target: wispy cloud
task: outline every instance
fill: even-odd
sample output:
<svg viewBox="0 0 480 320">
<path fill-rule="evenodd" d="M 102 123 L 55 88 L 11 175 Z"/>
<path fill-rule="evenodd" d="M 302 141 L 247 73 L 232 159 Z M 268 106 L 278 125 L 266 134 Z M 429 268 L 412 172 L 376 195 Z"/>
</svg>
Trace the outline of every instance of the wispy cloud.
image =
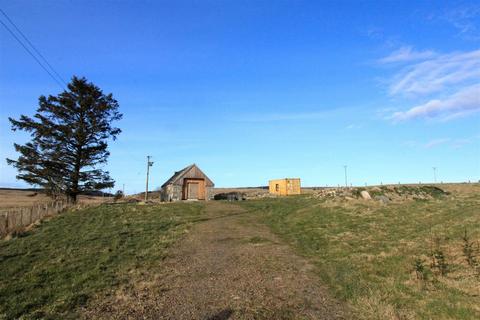
<svg viewBox="0 0 480 320">
<path fill-rule="evenodd" d="M 480 84 L 476 84 L 462 89 L 444 99 L 433 99 L 423 104 L 413 107 L 406 111 L 400 112 L 395 112 L 390 118 L 396 122 L 419 118 L 434 118 L 445 121 L 475 113 L 480 111 Z"/>
<path fill-rule="evenodd" d="M 413 140 L 404 141 L 401 145 L 412 148 L 420 148 L 429 149 L 440 146 L 444 146 L 449 147 L 454 149 L 458 149 L 468 144 L 472 143 L 475 139 L 475 137 L 471 137 L 467 138 L 438 138 L 430 140 L 426 142 L 417 141 Z"/>
<path fill-rule="evenodd" d="M 402 94 L 409 95 L 423 95 L 437 92 L 444 89 L 448 86 L 460 84 L 467 81 L 480 81 L 480 49 L 475 51 L 447 54 L 435 56 L 421 62 L 411 64 L 402 69 L 394 76 L 389 89 L 390 95 L 398 95 Z"/>
<path fill-rule="evenodd" d="M 472 141 L 473 139 L 466 138 L 464 139 L 457 139 L 453 141 L 452 140 L 452 145 L 454 149 L 459 149 L 465 145 L 472 143 Z"/>
<path fill-rule="evenodd" d="M 448 10 L 438 17 L 441 20 L 443 20 L 449 23 L 458 30 L 458 35 L 467 40 L 472 40 L 476 41 L 480 40 L 480 31 L 478 23 L 478 19 L 480 16 L 480 5 L 470 5 L 456 8 L 452 10 Z"/>
<path fill-rule="evenodd" d="M 277 113 L 255 114 L 251 114 L 235 118 L 236 121 L 241 122 L 271 122 L 290 121 L 309 120 L 313 120 L 324 119 L 328 113 L 325 112 L 299 112 L 295 113 Z"/>
<path fill-rule="evenodd" d="M 389 83 L 389 95 L 394 98 L 407 98 L 407 103 L 411 104 L 417 102 L 405 110 L 392 112 L 386 118 L 398 122 L 420 118 L 434 119 L 444 121 L 466 116 L 480 111 L 480 49 L 466 52 L 457 52 L 446 54 L 439 54 L 432 51 L 417 51 L 408 46 L 392 52 L 389 56 L 379 60 L 384 63 L 403 62 L 394 72 Z"/>
<path fill-rule="evenodd" d="M 361 129 L 362 127 L 362 125 L 358 124 L 351 124 L 347 126 L 346 127 L 347 130 L 352 130 Z"/>
<path fill-rule="evenodd" d="M 423 146 L 426 148 L 431 148 L 440 145 L 445 144 L 451 141 L 451 139 L 449 138 L 441 138 L 439 139 L 435 139 L 428 142 Z"/>
<path fill-rule="evenodd" d="M 384 64 L 391 63 L 408 62 L 422 60 L 433 57 L 437 54 L 433 51 L 429 50 L 421 51 L 416 51 L 410 46 L 404 46 L 393 52 L 387 56 L 378 60 L 380 63 Z"/>
</svg>

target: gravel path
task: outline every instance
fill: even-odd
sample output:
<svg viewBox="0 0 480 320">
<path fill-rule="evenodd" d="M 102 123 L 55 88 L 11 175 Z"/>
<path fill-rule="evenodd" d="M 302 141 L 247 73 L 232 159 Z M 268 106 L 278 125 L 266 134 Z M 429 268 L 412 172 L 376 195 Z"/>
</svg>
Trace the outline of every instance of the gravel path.
<svg viewBox="0 0 480 320">
<path fill-rule="evenodd" d="M 86 314 L 88 318 L 139 319 L 324 319 L 344 319 L 349 318 L 344 305 L 332 299 L 312 271 L 312 265 L 297 255 L 270 232 L 268 228 L 256 221 L 255 213 L 249 213 L 237 205 L 223 202 L 208 202 L 206 210 L 211 219 L 197 224 L 184 239 L 171 248 L 171 255 L 163 263 L 163 272 L 147 283 L 140 283 L 130 288 L 125 288 L 111 301 L 99 304 L 97 310 L 92 310 Z"/>
</svg>

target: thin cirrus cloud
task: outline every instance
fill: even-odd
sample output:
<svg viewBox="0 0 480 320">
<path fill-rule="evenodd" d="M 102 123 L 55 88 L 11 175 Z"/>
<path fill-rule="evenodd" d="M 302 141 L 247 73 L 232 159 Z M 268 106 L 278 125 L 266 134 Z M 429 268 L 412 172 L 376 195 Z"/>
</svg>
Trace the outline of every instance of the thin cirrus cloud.
<svg viewBox="0 0 480 320">
<path fill-rule="evenodd" d="M 405 62 L 419 60 L 423 59 L 430 58 L 436 55 L 436 53 L 430 50 L 422 51 L 416 51 L 410 46 L 405 46 L 393 52 L 389 55 L 379 60 L 379 62 L 383 64 L 392 63 Z"/>
<path fill-rule="evenodd" d="M 288 121 L 311 120 L 316 120 L 325 118 L 327 114 L 326 112 L 300 112 L 296 113 L 276 113 L 256 114 L 252 114 L 241 117 L 234 118 L 238 122 L 275 122 Z"/>
<path fill-rule="evenodd" d="M 433 148 L 433 147 L 447 143 L 451 141 L 451 139 L 447 138 L 442 138 L 440 139 L 435 139 L 430 141 L 423 146 L 426 148 Z"/>
<path fill-rule="evenodd" d="M 410 48 L 402 51 L 397 51 L 378 61 L 382 63 L 404 62 L 402 66 L 392 77 L 389 88 L 389 94 L 393 97 L 404 97 L 417 99 L 422 98 L 427 98 L 426 102 L 419 103 L 405 111 L 398 111 L 391 114 L 389 118 L 396 122 L 420 118 L 438 119 L 444 121 L 469 115 L 480 111 L 480 49 L 467 52 L 458 52 L 447 54 L 436 54 L 430 51 L 415 51 Z"/>
<path fill-rule="evenodd" d="M 403 68 L 399 73 L 395 75 L 389 89 L 390 95 L 398 95 L 402 94 L 411 95 L 423 95 L 437 92 L 451 85 L 455 85 L 470 80 L 480 80 L 480 50 L 476 50 L 468 52 L 439 55 L 430 59 L 426 59 L 420 62 L 409 65 Z"/>
<path fill-rule="evenodd" d="M 476 41 L 480 40 L 480 30 L 478 27 L 478 18 L 480 15 L 480 5 L 472 5 L 468 6 L 465 6 L 451 10 L 446 11 L 443 15 L 436 17 L 449 23 L 458 30 L 460 36 L 465 39 L 468 40 Z"/>
<path fill-rule="evenodd" d="M 419 118 L 436 118 L 440 120 L 445 121 L 475 113 L 480 111 L 480 84 L 476 84 L 464 88 L 444 99 L 433 99 L 423 104 L 421 104 L 403 112 L 395 112 L 391 117 L 391 119 L 397 122 Z"/>
</svg>

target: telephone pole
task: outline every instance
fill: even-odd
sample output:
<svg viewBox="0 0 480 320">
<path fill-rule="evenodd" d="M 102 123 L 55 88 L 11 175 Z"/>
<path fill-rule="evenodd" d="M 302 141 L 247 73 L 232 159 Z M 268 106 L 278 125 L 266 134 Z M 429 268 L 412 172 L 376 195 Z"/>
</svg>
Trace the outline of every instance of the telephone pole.
<svg viewBox="0 0 480 320">
<path fill-rule="evenodd" d="M 434 175 L 434 183 L 438 182 L 437 181 L 436 170 L 437 172 L 437 167 L 432 167 Z"/>
<path fill-rule="evenodd" d="M 149 201 L 148 200 L 148 192 L 149 174 L 149 169 L 153 164 L 154 163 L 150 161 L 151 156 L 147 156 L 147 170 L 146 183 L 145 198 L 145 202 Z"/>
<path fill-rule="evenodd" d="M 345 187 L 348 188 L 347 172 L 347 165 L 344 165 L 345 179 Z"/>
</svg>

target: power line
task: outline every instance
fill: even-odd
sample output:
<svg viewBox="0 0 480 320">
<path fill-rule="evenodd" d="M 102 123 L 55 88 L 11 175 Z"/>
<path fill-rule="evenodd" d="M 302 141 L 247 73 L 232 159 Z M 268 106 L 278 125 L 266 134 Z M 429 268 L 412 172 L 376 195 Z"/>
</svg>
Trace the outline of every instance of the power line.
<svg viewBox="0 0 480 320">
<path fill-rule="evenodd" d="M 66 82 L 41 53 L 36 48 L 33 44 L 20 29 L 10 18 L 0 7 L 0 11 L 6 18 L 14 27 L 17 31 L 25 40 L 31 47 L 42 59 L 51 70 L 65 85 L 65 86 L 69 86 Z"/>
<path fill-rule="evenodd" d="M 20 29 L 0 7 L 0 11 L 6 18 L 14 27 L 18 32 L 25 40 L 31 47 L 42 59 L 53 72 L 66 86 L 68 85 L 66 82 L 41 53 L 36 48 L 33 44 Z"/>
<path fill-rule="evenodd" d="M 17 41 L 34 59 L 42 68 L 43 70 L 47 72 L 50 77 L 63 89 L 65 89 L 64 85 L 44 66 L 41 62 L 32 52 L 18 37 L 1 19 L 0 22 L 7 30 Z M 1 12 L 8 18 L 4 12 L 0 9 Z M 33 46 L 32 44 L 33 49 L 37 52 L 38 52 Z M 65 83 L 61 77 L 59 78 Z M 53 68 L 51 69 L 56 73 Z M 18 30 L 14 24 L 12 23 L 15 27 Z M 10 18 L 8 20 L 11 22 Z M 20 31 L 19 33 L 23 35 Z M 39 55 L 43 57 L 41 54 Z M 48 63 L 47 61 L 47 65 L 49 65 Z M 27 41 L 30 43 L 28 40 Z"/>
</svg>

